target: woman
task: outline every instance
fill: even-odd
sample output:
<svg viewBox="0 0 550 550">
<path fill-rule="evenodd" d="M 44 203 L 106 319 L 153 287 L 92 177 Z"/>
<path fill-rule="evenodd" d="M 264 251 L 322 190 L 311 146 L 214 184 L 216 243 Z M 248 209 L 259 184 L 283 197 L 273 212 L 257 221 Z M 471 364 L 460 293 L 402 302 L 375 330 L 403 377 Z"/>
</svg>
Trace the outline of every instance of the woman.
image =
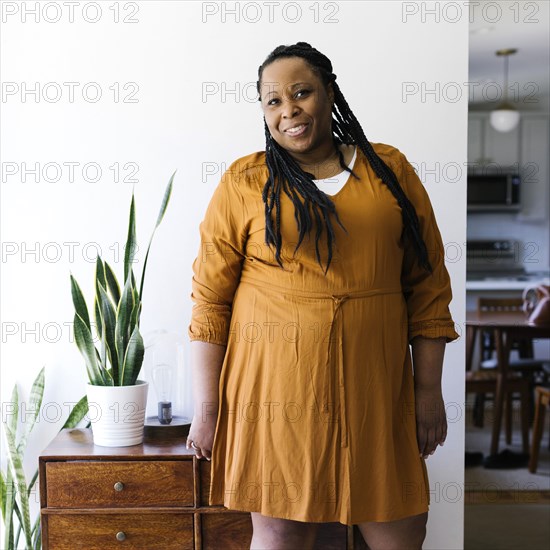
<svg viewBox="0 0 550 550">
<path fill-rule="evenodd" d="M 239 159 L 231 165 L 215 191 L 200 227 L 201 249 L 195 261 L 192 294 L 195 303 L 189 328 L 194 375 L 195 413 L 187 444 L 213 463 L 210 503 L 251 512 L 254 530 L 251 548 L 312 548 L 318 523 L 338 521 L 350 525 L 357 523 L 370 549 L 422 548 L 429 501 L 429 486 L 424 460 L 445 440 L 447 427 L 441 390 L 441 375 L 445 344 L 458 337 L 448 307 L 452 295 L 439 232 L 427 193 L 403 153 L 390 145 L 369 143 L 337 84 L 330 60 L 305 42 L 276 48 L 259 68 L 257 85 L 265 122 L 266 150 Z"/>
</svg>

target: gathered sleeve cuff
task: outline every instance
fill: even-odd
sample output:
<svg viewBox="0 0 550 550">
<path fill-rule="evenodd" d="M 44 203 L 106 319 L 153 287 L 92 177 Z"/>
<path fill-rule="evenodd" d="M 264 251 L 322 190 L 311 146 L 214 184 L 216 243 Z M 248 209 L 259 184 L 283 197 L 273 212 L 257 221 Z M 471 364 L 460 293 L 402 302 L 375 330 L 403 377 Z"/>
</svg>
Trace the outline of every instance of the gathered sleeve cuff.
<svg viewBox="0 0 550 550">
<path fill-rule="evenodd" d="M 428 321 L 421 321 L 409 324 L 408 335 L 408 339 L 410 343 L 417 335 L 426 338 L 439 338 L 444 337 L 447 343 L 456 340 L 459 336 L 455 329 L 455 325 L 453 320 L 448 321 L 444 320 L 432 320 Z"/>
<path fill-rule="evenodd" d="M 233 163 L 226 171 L 214 192 L 199 228 L 200 236 L 199 251 L 193 265 L 192 289 L 191 298 L 194 304 L 188 329 L 188 335 L 191 342 L 197 340 L 227 346 L 234 295 L 238 285 L 245 255 L 246 235 L 244 224 L 244 207 L 242 195 L 237 186 L 236 167 Z"/>
<path fill-rule="evenodd" d="M 452 297 L 450 278 L 445 265 L 445 253 L 441 236 L 427 191 L 413 168 L 404 155 L 400 152 L 400 161 L 396 174 L 405 193 L 415 208 L 419 220 L 420 230 L 428 251 L 428 257 L 433 270 L 431 274 L 420 266 L 412 243 L 407 234 L 403 233 L 404 255 L 401 276 L 402 289 L 407 304 L 408 322 L 408 339 L 409 343 L 417 336 L 428 338 L 445 338 L 447 343 L 459 338 L 449 308 Z"/>
</svg>

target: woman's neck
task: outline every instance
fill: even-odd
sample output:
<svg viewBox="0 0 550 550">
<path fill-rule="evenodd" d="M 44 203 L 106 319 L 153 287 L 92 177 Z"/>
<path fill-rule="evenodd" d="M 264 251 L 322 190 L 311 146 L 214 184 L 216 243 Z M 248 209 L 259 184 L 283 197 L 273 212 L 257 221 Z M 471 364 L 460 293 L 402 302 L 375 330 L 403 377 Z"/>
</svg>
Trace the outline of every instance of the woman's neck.
<svg viewBox="0 0 550 550">
<path fill-rule="evenodd" d="M 302 162 L 297 158 L 298 163 L 303 170 L 313 175 L 313 178 L 318 180 L 332 177 L 342 172 L 343 168 L 340 162 L 338 151 L 333 145 L 332 151 L 327 155 L 317 162 L 311 161 L 309 158 L 307 162 Z M 346 145 L 338 145 L 339 149 L 343 156 L 344 162 L 347 167 L 353 158 L 354 148 L 355 147 Z"/>
</svg>

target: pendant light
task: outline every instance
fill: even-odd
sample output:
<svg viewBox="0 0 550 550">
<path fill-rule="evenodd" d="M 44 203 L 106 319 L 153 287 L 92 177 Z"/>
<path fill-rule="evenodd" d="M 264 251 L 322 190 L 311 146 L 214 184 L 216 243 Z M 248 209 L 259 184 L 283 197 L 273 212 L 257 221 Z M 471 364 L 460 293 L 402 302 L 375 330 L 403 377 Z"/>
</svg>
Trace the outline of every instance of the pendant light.
<svg viewBox="0 0 550 550">
<path fill-rule="evenodd" d="M 491 112 L 490 117 L 490 122 L 493 128 L 500 132 L 508 132 L 514 129 L 517 125 L 520 118 L 520 114 L 510 102 L 508 102 L 508 68 L 509 56 L 516 53 L 519 50 L 512 48 L 497 50 L 495 55 L 504 57 L 504 100 L 496 109 Z"/>
</svg>

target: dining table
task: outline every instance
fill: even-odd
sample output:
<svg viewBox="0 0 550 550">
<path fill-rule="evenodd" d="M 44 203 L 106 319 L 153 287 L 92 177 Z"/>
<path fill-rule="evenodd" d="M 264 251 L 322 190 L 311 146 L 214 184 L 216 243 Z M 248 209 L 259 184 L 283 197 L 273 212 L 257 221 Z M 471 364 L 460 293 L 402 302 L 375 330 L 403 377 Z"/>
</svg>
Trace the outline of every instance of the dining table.
<svg viewBox="0 0 550 550">
<path fill-rule="evenodd" d="M 501 429 L 504 401 L 509 370 L 510 354 L 512 348 L 511 343 L 516 339 L 550 339 L 550 325 L 537 325 L 529 322 L 528 317 L 523 311 L 482 311 L 474 310 L 466 312 L 466 371 L 472 370 L 473 357 L 477 334 L 481 331 L 492 331 L 496 349 L 497 371 L 496 389 L 494 399 L 494 415 L 491 442 L 491 455 L 498 454 L 498 449 Z"/>
</svg>

